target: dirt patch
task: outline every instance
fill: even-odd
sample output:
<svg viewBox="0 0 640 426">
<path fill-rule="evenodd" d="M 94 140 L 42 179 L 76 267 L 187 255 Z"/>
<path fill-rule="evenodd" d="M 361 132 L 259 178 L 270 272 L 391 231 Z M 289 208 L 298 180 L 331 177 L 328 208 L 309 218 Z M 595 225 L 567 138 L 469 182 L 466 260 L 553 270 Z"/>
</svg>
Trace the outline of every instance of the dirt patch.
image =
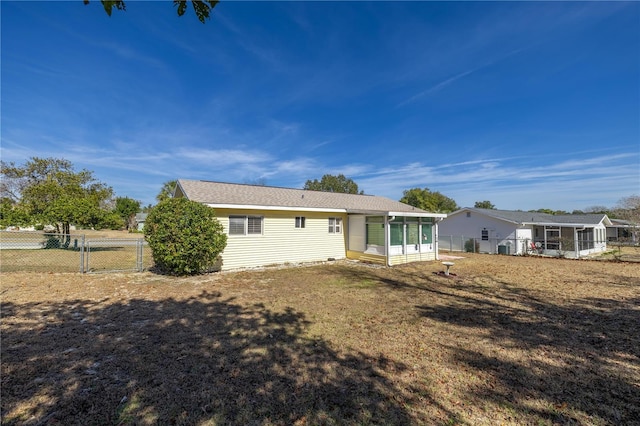
<svg viewBox="0 0 640 426">
<path fill-rule="evenodd" d="M 165 277 L 148 273 L 93 275 L 54 273 L 2 273 L 2 424 L 216 424 L 302 425 L 307 424 L 505 424 L 545 425 L 566 424 L 602 425 L 637 424 L 640 413 L 640 268 L 635 264 L 468 254 L 454 262 L 455 277 L 438 276 L 444 268 L 440 262 L 422 262 L 391 268 L 368 267 L 352 262 L 336 262 L 311 266 L 211 274 L 190 278 Z"/>
</svg>

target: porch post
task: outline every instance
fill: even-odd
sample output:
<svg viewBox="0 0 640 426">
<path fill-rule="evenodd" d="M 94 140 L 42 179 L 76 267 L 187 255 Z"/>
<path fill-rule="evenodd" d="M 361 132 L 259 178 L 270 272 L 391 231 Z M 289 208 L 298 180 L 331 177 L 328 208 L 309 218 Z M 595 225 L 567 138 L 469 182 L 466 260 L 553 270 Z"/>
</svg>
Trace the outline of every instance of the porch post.
<svg viewBox="0 0 640 426">
<path fill-rule="evenodd" d="M 390 232 L 389 217 L 388 213 L 385 213 L 384 221 L 385 233 L 384 231 L 385 241 L 385 252 L 386 262 L 387 266 L 391 266 L 390 263 L 390 258 L 389 254 L 390 250 Z"/>
<path fill-rule="evenodd" d="M 406 217 L 403 217 L 403 253 L 405 256 L 405 262 L 406 264 L 408 260 L 407 245 L 408 228 L 407 224 Z"/>
<path fill-rule="evenodd" d="M 435 251 L 435 259 L 439 261 L 439 246 L 438 237 L 439 239 L 438 230 L 438 223 L 440 220 L 440 218 L 435 218 L 434 216 L 432 223 L 433 223 L 432 230 L 432 240 Z M 451 252 L 452 244 L 452 236 L 450 236 L 451 243 L 450 246 L 450 250 Z"/>
<path fill-rule="evenodd" d="M 574 242 L 575 258 L 580 258 L 578 240 L 578 234 L 577 227 L 574 226 L 573 228 L 574 232 Z"/>
</svg>

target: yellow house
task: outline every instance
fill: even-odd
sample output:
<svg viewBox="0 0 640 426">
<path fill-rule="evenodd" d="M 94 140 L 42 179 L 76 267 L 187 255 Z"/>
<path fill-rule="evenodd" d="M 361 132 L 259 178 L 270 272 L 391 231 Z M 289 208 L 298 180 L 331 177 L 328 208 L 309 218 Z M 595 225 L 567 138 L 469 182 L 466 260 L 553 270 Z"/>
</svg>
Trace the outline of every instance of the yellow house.
<svg viewBox="0 0 640 426">
<path fill-rule="evenodd" d="M 445 218 L 445 214 L 431 213 L 384 197 L 326 192 L 276 187 L 179 179 L 174 195 L 202 203 L 215 209 L 216 215 L 228 236 L 227 246 L 222 254 L 223 270 L 288 263 L 322 261 L 347 258 L 383 264 L 390 266 L 408 262 L 438 259 L 437 234 L 438 221 Z"/>
</svg>

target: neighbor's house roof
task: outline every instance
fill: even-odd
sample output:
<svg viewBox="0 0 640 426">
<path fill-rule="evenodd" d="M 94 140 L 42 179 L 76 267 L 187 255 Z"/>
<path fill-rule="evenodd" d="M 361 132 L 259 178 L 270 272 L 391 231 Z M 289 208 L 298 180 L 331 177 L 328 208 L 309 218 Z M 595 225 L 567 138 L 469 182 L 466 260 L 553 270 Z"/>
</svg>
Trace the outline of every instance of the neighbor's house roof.
<svg viewBox="0 0 640 426">
<path fill-rule="evenodd" d="M 563 225 L 568 226 L 593 226 L 602 223 L 606 226 L 611 226 L 611 222 L 606 214 L 589 214 L 567 215 L 554 215 L 545 213 L 517 211 L 471 208 L 466 207 L 448 215 L 453 216 L 463 212 L 475 212 L 486 216 L 520 225 L 542 225 L 559 226 Z"/>
<path fill-rule="evenodd" d="M 180 179 L 177 184 L 174 196 L 183 196 L 191 200 L 216 208 L 314 211 L 396 215 L 413 216 L 446 217 L 446 214 L 431 213 L 397 201 L 378 196 L 337 193 L 278 187 Z"/>
<path fill-rule="evenodd" d="M 614 227 L 632 227 L 637 226 L 637 224 L 631 221 L 611 218 L 610 220 L 612 224 L 611 226 Z"/>
</svg>

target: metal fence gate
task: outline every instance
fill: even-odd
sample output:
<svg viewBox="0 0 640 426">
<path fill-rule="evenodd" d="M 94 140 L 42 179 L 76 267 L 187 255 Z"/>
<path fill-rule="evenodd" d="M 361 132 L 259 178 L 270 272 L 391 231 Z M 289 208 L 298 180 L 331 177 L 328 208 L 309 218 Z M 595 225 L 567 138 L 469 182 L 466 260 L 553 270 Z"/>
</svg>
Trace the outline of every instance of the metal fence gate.
<svg viewBox="0 0 640 426">
<path fill-rule="evenodd" d="M 79 272 L 83 273 L 98 272 L 133 271 L 143 271 L 153 267 L 152 255 L 146 242 L 143 238 L 93 238 L 80 234 L 64 235 L 33 232 L 0 231 L 0 271 L 5 272 Z"/>
<path fill-rule="evenodd" d="M 142 271 L 145 269 L 145 250 L 146 242 L 142 239 L 118 239 L 106 238 L 104 239 L 87 239 L 81 251 L 82 263 L 81 273 L 91 272 Z"/>
</svg>

